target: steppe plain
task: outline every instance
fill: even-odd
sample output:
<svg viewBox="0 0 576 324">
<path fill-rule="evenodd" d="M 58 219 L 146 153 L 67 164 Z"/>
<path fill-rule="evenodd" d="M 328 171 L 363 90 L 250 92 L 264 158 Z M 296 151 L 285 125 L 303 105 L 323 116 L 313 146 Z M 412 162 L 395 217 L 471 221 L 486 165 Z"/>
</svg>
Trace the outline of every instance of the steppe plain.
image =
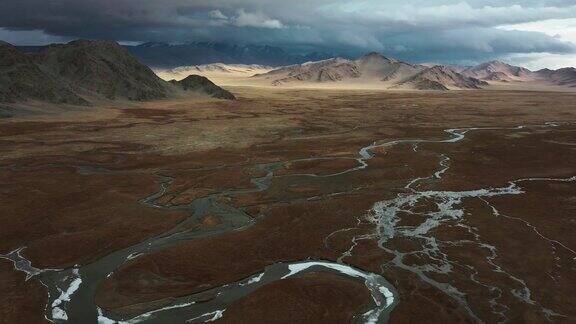
<svg viewBox="0 0 576 324">
<path fill-rule="evenodd" d="M 64 114 L 42 115 L 0 120 L 0 221 L 0 254 L 26 247 L 20 252 L 38 269 L 57 269 L 89 264 L 105 256 L 173 229 L 207 234 L 184 240 L 126 262 L 99 286 L 94 301 L 105 311 L 128 315 L 166 305 L 173 298 L 199 292 L 250 277 L 270 264 L 310 259 L 338 261 L 385 277 L 397 290 L 398 302 L 390 317 L 390 323 L 509 322 L 576 322 L 576 235 L 576 93 L 481 90 L 437 92 L 284 89 L 228 87 L 239 99 L 235 102 L 178 100 L 120 104 Z M 230 304 L 218 322 L 346 323 L 365 310 L 371 298 L 362 282 L 325 271 L 317 271 L 270 283 Z M 1 318 L 8 323 L 45 323 L 46 291 L 40 283 L 14 270 L 12 262 L 0 258 Z M 209 195 L 218 203 L 241 211 L 251 219 L 251 225 L 232 230 L 221 229 L 226 220 L 216 212 L 194 217 L 184 206 Z M 395 206 L 395 198 L 419 194 L 413 205 L 402 205 L 390 223 L 378 208 Z M 375 143 L 371 156 L 359 169 L 359 150 Z M 450 143 L 448 129 L 464 129 L 465 138 Z M 263 177 L 272 172 L 269 184 L 257 191 L 254 179 Z M 387 225 L 396 231 L 391 235 L 381 232 Z M 155 206 L 143 203 L 155 195 Z M 413 139 L 393 145 L 377 144 Z"/>
</svg>

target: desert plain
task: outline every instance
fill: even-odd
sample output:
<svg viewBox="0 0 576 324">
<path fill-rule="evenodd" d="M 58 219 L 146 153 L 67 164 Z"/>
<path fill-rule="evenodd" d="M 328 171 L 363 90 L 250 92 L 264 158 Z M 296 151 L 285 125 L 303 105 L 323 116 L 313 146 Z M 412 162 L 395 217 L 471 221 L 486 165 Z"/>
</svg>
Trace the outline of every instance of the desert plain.
<svg viewBox="0 0 576 324">
<path fill-rule="evenodd" d="M 187 296 L 195 296 L 195 306 L 219 300 L 218 288 L 253 277 L 274 264 L 314 260 L 342 264 L 385 278 L 393 288 L 395 302 L 386 319 L 391 323 L 465 323 L 469 322 L 568 323 L 576 321 L 576 177 L 576 93 L 494 90 L 436 92 L 294 89 L 229 86 L 237 101 L 173 99 L 142 103 L 122 102 L 64 113 L 35 115 L 0 120 L 0 252 L 5 258 L 0 259 L 0 318 L 7 323 L 45 323 L 54 315 L 54 295 L 41 277 L 49 269 L 60 269 L 71 276 L 79 271 L 86 279 L 78 297 L 96 305 L 67 315 L 83 323 L 128 320 L 156 309 L 166 309 Z M 213 321 L 225 323 L 350 323 L 375 306 L 363 280 L 323 268 L 315 268 L 281 280 L 274 280 L 224 302 Z M 30 278 L 14 268 L 27 259 L 38 274 Z M 208 318 L 187 318 L 195 322 Z"/>
</svg>

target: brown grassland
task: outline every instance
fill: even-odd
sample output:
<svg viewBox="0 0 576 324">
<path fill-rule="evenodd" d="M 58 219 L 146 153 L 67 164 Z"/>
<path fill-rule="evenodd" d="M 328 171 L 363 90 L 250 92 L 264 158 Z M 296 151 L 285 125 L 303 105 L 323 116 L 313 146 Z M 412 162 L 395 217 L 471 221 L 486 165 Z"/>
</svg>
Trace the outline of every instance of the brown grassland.
<svg viewBox="0 0 576 324">
<path fill-rule="evenodd" d="M 353 237 L 374 232 L 374 225 L 365 219 L 374 203 L 396 197 L 412 179 L 428 177 L 438 171 L 442 157 L 450 157 L 449 168 L 440 178 L 424 180 L 417 189 L 455 191 L 508 186 L 509 181 L 527 178 L 568 178 L 576 175 L 576 123 L 576 93 L 507 91 L 391 92 L 348 90 L 263 89 L 246 87 L 230 87 L 240 100 L 229 102 L 214 100 L 177 100 L 90 108 L 72 113 L 0 120 L 0 254 L 26 247 L 23 253 L 36 268 L 64 268 L 92 261 L 174 227 L 188 216 L 185 211 L 153 209 L 139 201 L 157 191 L 163 175 L 174 179 L 159 201 L 165 205 L 183 205 L 205 196 L 254 186 L 250 179 L 263 175 L 258 164 L 281 162 L 268 190 L 219 196 L 220 202 L 242 209 L 256 221 L 246 229 L 190 240 L 127 262 L 99 287 L 95 300 L 104 309 L 122 314 L 137 305 L 144 310 L 158 301 L 197 292 L 250 276 L 275 262 L 308 259 L 336 260 L 351 247 Z M 426 277 L 459 289 L 472 312 L 485 322 L 511 321 L 528 323 L 576 321 L 576 235 L 576 182 L 534 181 L 520 183 L 524 194 L 462 200 L 463 218 L 434 227 L 430 233 L 439 243 L 440 258 L 453 266 L 447 273 L 429 272 Z M 319 271 L 271 283 L 232 304 L 220 321 L 233 323 L 244 322 L 348 322 L 366 306 L 370 297 L 362 282 Z M 390 323 L 475 322 L 463 304 L 411 271 L 395 266 L 392 251 L 402 251 L 405 265 L 438 264 L 429 254 L 421 253 L 427 242 L 399 236 L 387 241 L 383 250 L 375 239 L 360 240 L 344 262 L 364 270 L 381 274 L 399 291 L 399 303 L 391 314 Z M 9 261 L 0 258 L 0 318 L 7 323 L 43 323 L 47 291 L 38 282 L 15 271 Z M 374 142 L 416 138 L 435 140 L 447 138 L 446 128 L 536 126 L 548 122 L 569 122 L 558 126 L 469 131 L 464 140 L 453 143 L 402 144 L 376 149 L 366 168 L 330 177 L 305 176 L 334 174 L 355 167 L 359 149 Z M 420 214 L 403 215 L 398 226 L 416 227 L 438 207 L 422 204 Z M 201 229 L 219 224 L 218 216 L 204 218 L 189 226 Z M 518 296 L 526 287 L 530 290 L 530 303 Z"/>
</svg>

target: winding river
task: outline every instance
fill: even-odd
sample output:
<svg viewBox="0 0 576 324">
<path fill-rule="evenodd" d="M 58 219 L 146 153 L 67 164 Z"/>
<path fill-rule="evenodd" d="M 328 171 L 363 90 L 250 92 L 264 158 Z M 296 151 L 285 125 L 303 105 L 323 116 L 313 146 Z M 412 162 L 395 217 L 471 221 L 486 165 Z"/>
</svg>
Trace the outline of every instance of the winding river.
<svg viewBox="0 0 576 324">
<path fill-rule="evenodd" d="M 105 324 L 209 322 L 224 316 L 227 306 L 266 284 L 302 273 L 320 269 L 337 273 L 363 282 L 373 298 L 369 309 L 355 317 L 354 322 L 363 323 L 386 323 L 390 313 L 398 302 L 398 296 L 393 286 L 380 275 L 363 271 L 345 263 L 345 259 L 353 253 L 357 242 L 364 239 L 377 240 L 380 247 L 395 256 L 391 264 L 416 274 L 424 281 L 441 290 L 462 305 L 477 322 L 482 322 L 467 303 L 464 294 L 448 284 L 436 282 L 426 272 L 446 273 L 451 271 L 452 263 L 445 259 L 430 231 L 445 222 L 462 218 L 464 212 L 458 207 L 464 198 L 484 199 L 495 196 L 523 194 L 521 183 L 527 181 L 576 181 L 576 177 L 565 179 L 521 179 L 513 181 L 504 186 L 457 192 L 439 191 L 418 191 L 418 186 L 422 181 L 440 179 L 449 168 L 450 160 L 449 156 L 441 156 L 438 170 L 428 177 L 411 179 L 406 185 L 406 193 L 401 193 L 394 199 L 376 202 L 365 218 L 374 225 L 373 233 L 361 235 L 353 238 L 349 249 L 335 262 L 324 260 L 304 260 L 297 262 L 272 264 L 253 276 L 199 293 L 175 299 L 168 305 L 130 318 L 119 318 L 100 309 L 93 301 L 98 286 L 124 264 L 135 258 L 177 245 L 181 242 L 243 229 L 253 225 L 255 220 L 240 210 L 219 202 L 218 196 L 224 194 L 230 195 L 267 190 L 275 176 L 274 172 L 291 161 L 257 165 L 256 168 L 266 172 L 264 177 L 252 179 L 254 189 L 240 190 L 230 190 L 195 200 L 188 205 L 164 206 L 158 202 L 173 182 L 172 178 L 159 175 L 161 181 L 159 191 L 140 201 L 151 208 L 188 211 L 191 216 L 168 231 L 132 246 L 114 252 L 92 263 L 67 269 L 38 269 L 22 256 L 23 247 L 1 257 L 12 261 L 16 270 L 25 272 L 28 278 L 38 279 L 47 289 L 49 294 L 45 315 L 48 320 L 55 323 L 98 323 Z M 484 130 L 518 130 L 527 128 L 558 127 L 557 122 L 537 126 L 521 126 L 509 128 L 466 128 L 444 130 L 449 136 L 445 139 L 404 139 L 382 142 L 375 142 L 360 149 L 355 159 L 358 163 L 355 167 L 330 175 L 296 174 L 290 176 L 333 177 L 347 173 L 360 171 L 368 167 L 368 161 L 374 156 L 372 152 L 376 148 L 411 144 L 415 153 L 420 146 L 429 143 L 455 143 L 463 140 L 468 132 Z M 425 241 L 423 250 L 419 251 L 439 261 L 433 265 L 411 266 L 403 263 L 404 253 L 387 248 L 386 242 L 397 235 Z M 400 212 L 419 213 L 412 209 L 421 201 L 433 202 L 438 207 L 438 211 L 425 214 L 427 220 L 416 228 L 397 227 Z M 208 214 L 216 214 L 222 219 L 220 224 L 209 229 L 191 230 L 189 224 L 194 224 Z M 530 303 L 534 303 L 524 282 L 519 278 L 514 278 L 525 288 L 516 292 L 518 298 Z M 495 252 L 495 246 L 483 246 Z M 333 158 L 312 158 L 299 161 Z M 498 312 L 498 306 L 495 300 L 494 311 Z M 214 296 L 206 302 L 206 295 Z M 543 312 L 555 313 L 544 308 Z"/>
</svg>

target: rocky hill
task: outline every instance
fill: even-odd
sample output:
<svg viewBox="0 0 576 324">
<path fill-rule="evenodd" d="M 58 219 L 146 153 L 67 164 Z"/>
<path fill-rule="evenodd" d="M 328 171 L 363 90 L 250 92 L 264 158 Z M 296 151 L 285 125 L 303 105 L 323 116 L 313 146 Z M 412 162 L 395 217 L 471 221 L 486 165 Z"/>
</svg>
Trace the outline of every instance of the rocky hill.
<svg viewBox="0 0 576 324">
<path fill-rule="evenodd" d="M 219 87 L 212 82 L 207 78 L 202 76 L 196 75 L 189 75 L 189 76 L 179 81 L 171 80 L 170 83 L 176 86 L 185 91 L 193 91 L 201 93 L 205 93 L 215 98 L 230 100 L 236 100 L 235 96 L 231 93 Z"/>
<path fill-rule="evenodd" d="M 0 102 L 9 103 L 25 102 L 29 100 L 59 104 L 86 105 L 99 100 L 131 100 L 135 101 L 152 100 L 172 97 L 183 91 L 193 91 L 220 98 L 225 96 L 220 95 L 216 88 L 225 91 L 212 84 L 210 87 L 204 87 L 205 80 L 189 80 L 187 87 L 176 86 L 159 78 L 151 69 L 142 64 L 123 47 L 114 42 L 77 40 L 66 44 L 51 45 L 43 47 L 32 53 L 25 53 L 5 42 L 0 42 Z M 200 82 L 198 87 L 191 87 L 194 81 Z"/>
</svg>

